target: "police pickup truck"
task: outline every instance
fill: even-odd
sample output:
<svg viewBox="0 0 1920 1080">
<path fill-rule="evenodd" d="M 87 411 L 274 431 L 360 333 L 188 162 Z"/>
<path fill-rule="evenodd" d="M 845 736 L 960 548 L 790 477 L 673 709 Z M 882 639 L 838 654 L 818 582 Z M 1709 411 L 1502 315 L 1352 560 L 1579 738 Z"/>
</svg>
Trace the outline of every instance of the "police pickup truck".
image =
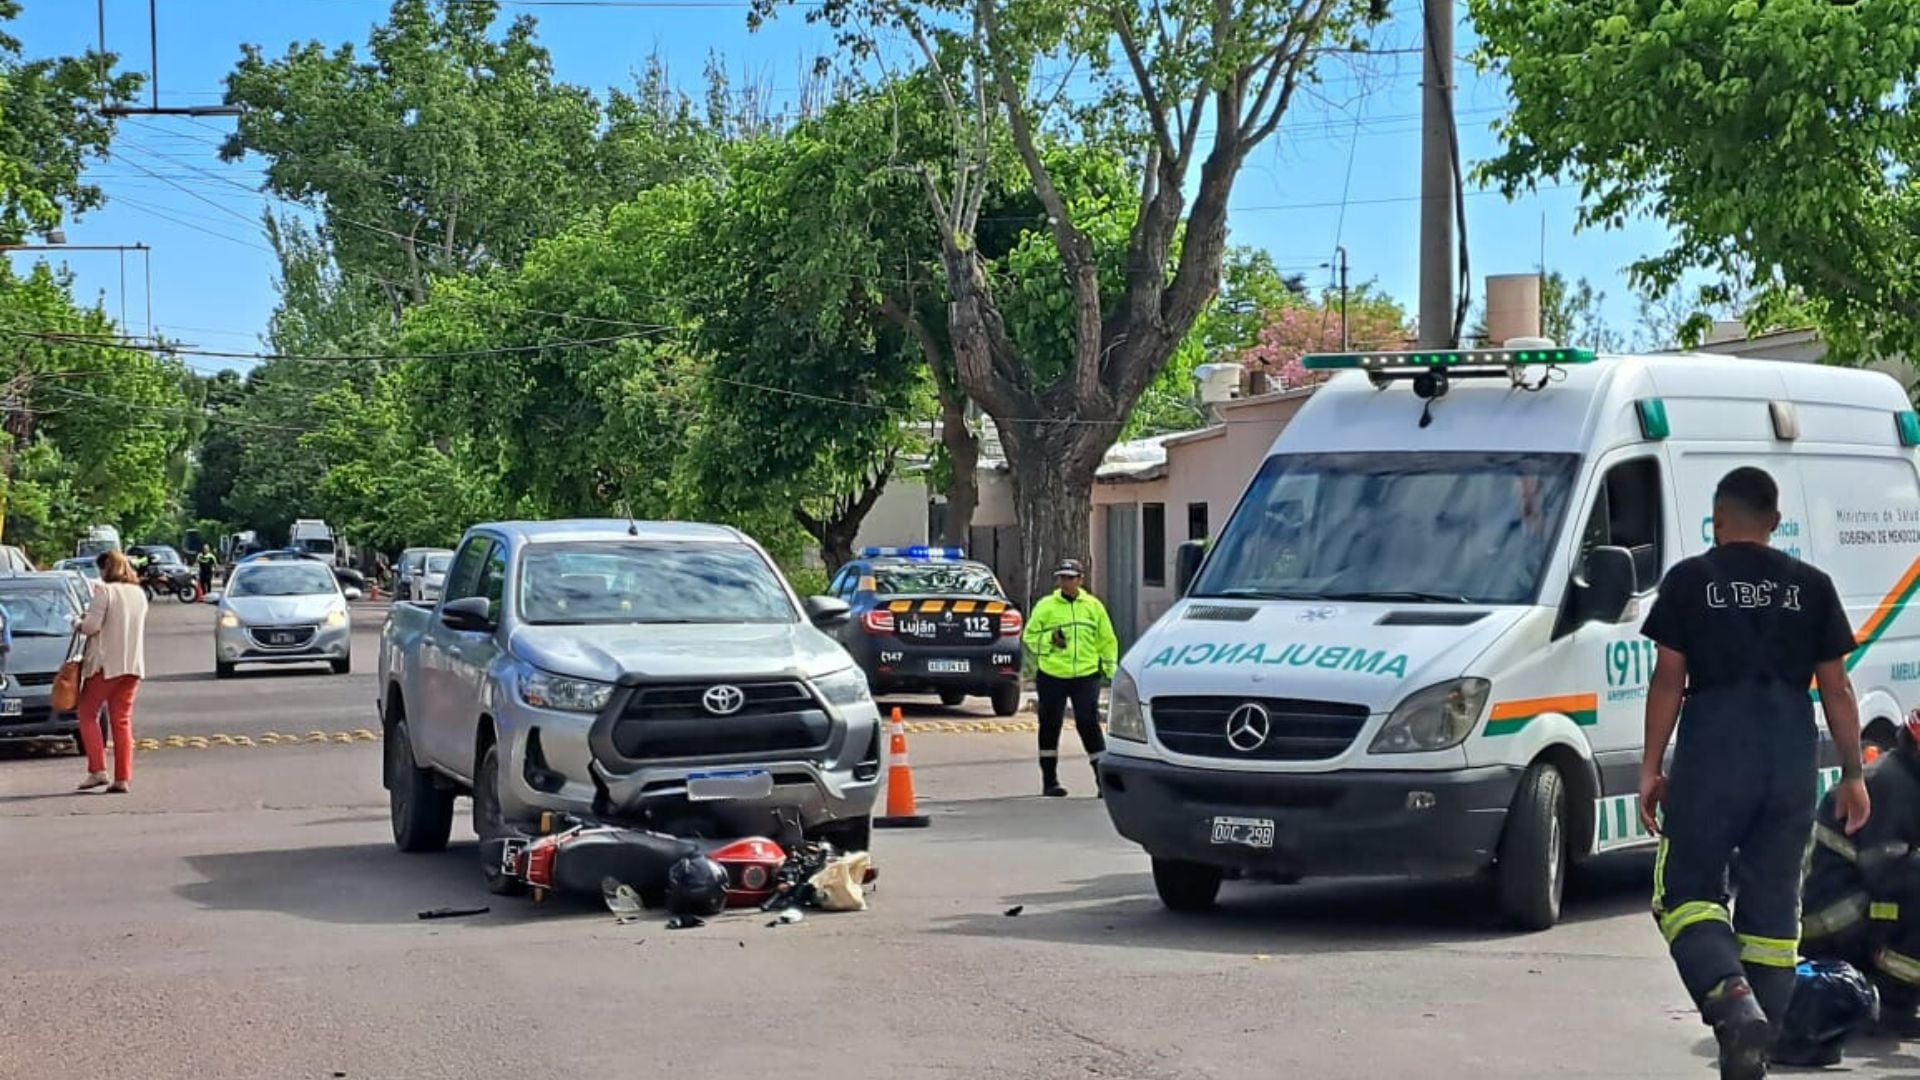
<svg viewBox="0 0 1920 1080">
<path fill-rule="evenodd" d="M 799 599 L 759 546 L 733 529 L 699 524 L 558 521 L 480 525 L 467 531 L 436 603 L 396 603 L 382 632 L 378 683 L 393 836 L 401 851 L 437 851 L 448 843 L 456 795 L 472 795 L 474 832 L 484 841 L 529 833 L 543 811 L 697 836 L 775 835 L 787 824 L 851 850 L 865 850 L 881 765 L 880 726 L 864 673 L 823 629 L 847 620 L 847 605 L 832 598 Z M 510 891 L 515 882 L 482 861 L 490 889 Z"/>
</svg>

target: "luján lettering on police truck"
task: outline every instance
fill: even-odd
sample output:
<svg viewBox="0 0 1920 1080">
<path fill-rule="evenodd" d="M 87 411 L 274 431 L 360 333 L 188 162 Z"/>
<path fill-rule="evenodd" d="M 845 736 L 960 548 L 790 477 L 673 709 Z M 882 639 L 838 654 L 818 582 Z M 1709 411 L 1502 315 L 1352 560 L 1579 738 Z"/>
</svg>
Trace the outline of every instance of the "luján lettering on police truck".
<svg viewBox="0 0 1920 1080">
<path fill-rule="evenodd" d="M 1702 356 L 1599 356 L 1580 350 L 1537 345 L 1500 350 L 1311 356 L 1309 366 L 1332 373 L 1278 439 L 1215 543 L 1181 549 L 1182 598 L 1126 654 L 1114 682 L 1102 778 L 1107 809 L 1120 833 L 1147 849 L 1162 900 L 1180 910 L 1210 907 L 1224 877 L 1286 881 L 1317 875 L 1490 873 L 1501 911 L 1518 926 L 1543 927 L 1557 921 L 1569 862 L 1652 840 L 1638 824 L 1637 777 L 1653 648 L 1638 631 L 1667 567 L 1710 546 L 1710 497 L 1717 479 L 1739 464 L 1763 466 L 1781 485 L 1783 523 L 1773 542 L 1830 570 L 1861 641 L 1849 660 L 1869 738 L 1890 739 L 1893 722 L 1920 703 L 1920 630 L 1905 612 L 1920 581 L 1920 421 L 1894 379 L 1858 370 Z"/>
</svg>

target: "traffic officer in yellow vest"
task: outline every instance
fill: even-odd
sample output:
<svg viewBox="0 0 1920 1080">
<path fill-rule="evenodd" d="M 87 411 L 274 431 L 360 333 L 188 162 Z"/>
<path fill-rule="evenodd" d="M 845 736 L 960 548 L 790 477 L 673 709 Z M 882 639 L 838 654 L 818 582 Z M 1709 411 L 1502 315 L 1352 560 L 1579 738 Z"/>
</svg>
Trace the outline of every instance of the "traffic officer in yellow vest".
<svg viewBox="0 0 1920 1080">
<path fill-rule="evenodd" d="M 1818 811 L 1802 894 L 1802 953 L 1810 959 L 1843 961 L 1864 972 L 1880 993 L 1883 1025 L 1904 1034 L 1912 1032 L 1916 1011 L 1920 1009 L 1920 711 L 1913 713 L 1897 736 L 1896 748 L 1867 769 L 1865 780 L 1873 812 L 1864 827 L 1849 836 L 1837 789 L 1826 796 Z"/>
<path fill-rule="evenodd" d="M 1067 559 L 1054 571 L 1058 589 L 1036 603 L 1027 620 L 1023 638 L 1027 651 L 1036 658 L 1040 763 L 1045 797 L 1065 797 L 1068 793 L 1058 780 L 1058 748 L 1068 704 L 1072 705 L 1077 732 L 1094 769 L 1098 793 L 1098 760 L 1105 748 L 1099 716 L 1099 696 L 1103 681 L 1112 677 L 1118 662 L 1118 643 L 1108 613 L 1099 600 L 1083 589 L 1083 568 L 1077 560 Z"/>
</svg>

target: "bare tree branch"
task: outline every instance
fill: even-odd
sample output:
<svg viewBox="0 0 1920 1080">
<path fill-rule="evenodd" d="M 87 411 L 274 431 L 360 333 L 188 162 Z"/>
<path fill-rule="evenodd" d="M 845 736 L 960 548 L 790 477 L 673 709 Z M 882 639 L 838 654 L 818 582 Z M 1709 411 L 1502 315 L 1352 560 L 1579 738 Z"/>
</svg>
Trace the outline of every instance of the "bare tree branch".
<svg viewBox="0 0 1920 1080">
<path fill-rule="evenodd" d="M 1142 96 L 1142 106 L 1148 114 L 1155 138 L 1159 155 L 1168 158 L 1176 158 L 1178 153 L 1167 123 L 1167 117 L 1152 75 L 1144 59 L 1129 22 L 1129 11 L 1119 7 L 1109 7 L 1109 18 L 1126 54 Z"/>
<path fill-rule="evenodd" d="M 1092 406 L 1098 399 L 1102 319 L 1097 266 L 1089 239 L 1074 223 L 1037 147 L 1037 140 L 1006 59 L 991 0 L 975 0 L 976 23 L 987 38 L 987 57 L 1018 156 L 1025 166 L 1036 193 L 1049 217 L 1049 223 L 1073 290 L 1075 302 L 1075 357 L 1073 382 L 1075 399 L 1081 406 Z"/>
</svg>

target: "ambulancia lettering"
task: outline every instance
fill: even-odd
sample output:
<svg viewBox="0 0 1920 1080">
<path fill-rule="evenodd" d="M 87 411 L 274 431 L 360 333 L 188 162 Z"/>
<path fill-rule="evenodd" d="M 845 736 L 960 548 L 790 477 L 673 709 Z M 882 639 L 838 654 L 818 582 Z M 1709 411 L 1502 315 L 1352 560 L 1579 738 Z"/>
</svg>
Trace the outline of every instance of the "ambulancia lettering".
<svg viewBox="0 0 1920 1080">
<path fill-rule="evenodd" d="M 1176 666 L 1258 665 L 1347 671 L 1397 678 L 1407 675 L 1409 659 L 1405 654 L 1356 646 L 1291 643 L 1200 643 L 1161 649 L 1145 667 Z"/>
</svg>

